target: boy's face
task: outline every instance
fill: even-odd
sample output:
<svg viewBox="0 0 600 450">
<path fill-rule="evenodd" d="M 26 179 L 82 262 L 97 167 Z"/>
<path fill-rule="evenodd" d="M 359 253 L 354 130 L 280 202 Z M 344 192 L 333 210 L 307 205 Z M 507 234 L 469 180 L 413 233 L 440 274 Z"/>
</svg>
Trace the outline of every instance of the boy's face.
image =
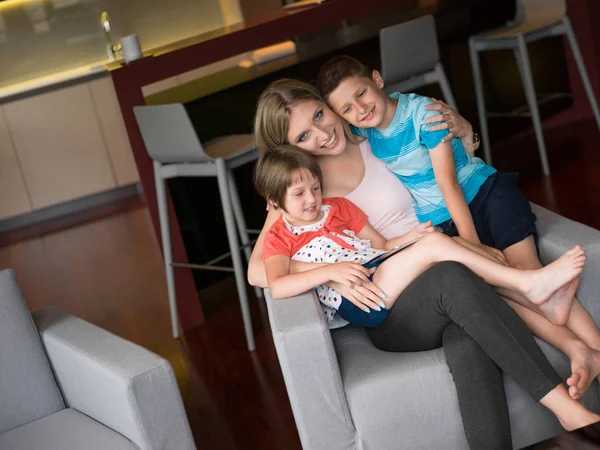
<svg viewBox="0 0 600 450">
<path fill-rule="evenodd" d="M 351 124 L 359 128 L 373 128 L 384 129 L 391 123 L 394 113 L 393 103 L 382 90 L 384 83 L 378 71 L 373 71 L 373 78 L 361 77 L 351 77 L 347 78 L 340 83 L 336 89 L 332 91 L 328 98 L 328 102 L 332 109 Z"/>
<path fill-rule="evenodd" d="M 322 194 L 319 179 L 306 169 L 301 169 L 294 172 L 292 184 L 288 188 L 286 192 L 284 215 L 290 224 L 295 225 L 306 225 L 314 223 L 318 220 L 322 199 Z"/>
</svg>

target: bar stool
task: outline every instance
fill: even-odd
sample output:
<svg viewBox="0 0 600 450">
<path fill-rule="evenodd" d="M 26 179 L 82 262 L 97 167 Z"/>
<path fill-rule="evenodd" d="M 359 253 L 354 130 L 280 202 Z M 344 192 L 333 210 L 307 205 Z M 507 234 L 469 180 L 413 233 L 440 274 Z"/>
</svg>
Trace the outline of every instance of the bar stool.
<svg viewBox="0 0 600 450">
<path fill-rule="evenodd" d="M 410 92 L 419 87 L 435 83 L 439 83 L 445 100 L 453 109 L 458 110 L 451 88 L 440 60 L 436 29 L 433 16 L 427 15 L 420 18 L 381 29 L 379 34 L 381 62 L 381 73 L 385 83 L 384 89 L 387 94 L 395 91 Z"/>
<path fill-rule="evenodd" d="M 135 106 L 134 111 L 147 151 L 153 160 L 160 224 L 173 334 L 176 339 L 179 335 L 179 330 L 174 275 L 174 268 L 179 267 L 204 270 L 229 271 L 234 272 L 248 347 L 251 351 L 255 350 L 255 345 L 246 289 L 246 278 L 240 254 L 236 226 L 247 261 L 251 254 L 248 232 L 259 233 L 259 230 L 247 230 L 232 171 L 235 168 L 256 160 L 259 156 L 253 142 L 253 136 L 249 134 L 227 136 L 210 141 L 204 145 L 200 142 L 188 115 L 182 104 L 169 104 L 153 106 Z M 166 180 L 177 177 L 217 177 L 224 215 L 230 252 L 220 256 L 204 264 L 179 263 L 172 260 L 172 253 L 165 184 Z M 214 265 L 229 256 L 233 259 L 233 268 Z M 262 297 L 262 290 L 256 287 L 256 297 Z"/>
<path fill-rule="evenodd" d="M 598 126 L 600 129 L 600 113 L 586 69 L 569 19 L 566 13 L 566 0 L 516 0 L 516 17 L 505 28 L 472 36 L 468 39 L 480 125 L 482 145 L 486 162 L 491 165 L 492 159 L 487 123 L 487 117 L 527 117 L 531 116 L 538 145 L 544 175 L 548 175 L 550 171 L 539 112 L 538 105 L 556 97 L 556 94 L 548 98 L 537 100 L 528 54 L 527 44 L 547 37 L 566 34 Z M 478 53 L 488 50 L 497 50 L 499 49 L 513 49 L 529 108 L 529 112 L 495 113 L 486 112 L 482 77 Z"/>
</svg>

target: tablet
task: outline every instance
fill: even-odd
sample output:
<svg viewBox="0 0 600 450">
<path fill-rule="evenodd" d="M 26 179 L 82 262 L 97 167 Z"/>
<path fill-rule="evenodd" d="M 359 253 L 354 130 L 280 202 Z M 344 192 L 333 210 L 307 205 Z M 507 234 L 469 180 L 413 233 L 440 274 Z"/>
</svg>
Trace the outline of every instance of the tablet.
<svg viewBox="0 0 600 450">
<path fill-rule="evenodd" d="M 365 267 L 370 269 L 378 266 L 386 260 L 397 253 L 406 248 L 417 242 L 421 238 L 416 238 L 414 239 L 399 245 L 384 253 L 379 255 L 361 265 Z"/>
</svg>

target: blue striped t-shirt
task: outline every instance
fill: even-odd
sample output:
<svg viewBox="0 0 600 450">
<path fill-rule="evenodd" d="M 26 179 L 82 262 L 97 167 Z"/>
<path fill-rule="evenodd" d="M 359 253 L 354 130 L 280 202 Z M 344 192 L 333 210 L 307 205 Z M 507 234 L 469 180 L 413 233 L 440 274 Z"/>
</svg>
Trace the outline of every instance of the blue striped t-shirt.
<svg viewBox="0 0 600 450">
<path fill-rule="evenodd" d="M 438 145 L 448 133 L 447 129 L 436 131 L 428 131 L 434 124 L 421 124 L 424 119 L 438 114 L 438 111 L 429 111 L 426 106 L 433 102 L 428 98 L 414 94 L 403 94 L 396 92 L 389 97 L 398 101 L 397 109 L 390 125 L 384 131 L 373 128 L 362 129 L 351 127 L 354 133 L 368 138 L 373 154 L 385 163 L 390 170 L 396 174 L 412 195 L 418 220 L 424 222 L 431 220 L 434 225 L 441 223 L 451 218 L 445 202 L 436 182 L 429 151 Z M 467 204 L 471 202 L 487 178 L 496 171 L 478 158 L 470 156 L 465 150 L 460 139 L 452 137 L 451 142 L 458 181 L 463 191 Z"/>
</svg>

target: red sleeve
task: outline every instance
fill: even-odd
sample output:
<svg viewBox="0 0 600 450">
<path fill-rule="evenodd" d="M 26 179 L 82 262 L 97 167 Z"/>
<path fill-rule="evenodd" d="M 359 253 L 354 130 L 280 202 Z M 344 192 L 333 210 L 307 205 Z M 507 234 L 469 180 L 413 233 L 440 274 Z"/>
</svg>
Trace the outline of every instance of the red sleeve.
<svg viewBox="0 0 600 450">
<path fill-rule="evenodd" d="M 337 215 L 345 221 L 348 225 L 349 229 L 358 235 L 368 221 L 368 217 L 360 208 L 350 201 L 344 198 L 340 197 L 330 199 L 332 206 L 337 208 Z"/>
<path fill-rule="evenodd" d="M 290 236 L 286 236 L 285 232 L 288 232 L 280 221 L 282 219 L 278 219 L 267 233 L 264 240 L 262 258 L 264 261 L 271 256 L 278 255 L 284 255 L 291 258 L 293 242 Z"/>
</svg>

